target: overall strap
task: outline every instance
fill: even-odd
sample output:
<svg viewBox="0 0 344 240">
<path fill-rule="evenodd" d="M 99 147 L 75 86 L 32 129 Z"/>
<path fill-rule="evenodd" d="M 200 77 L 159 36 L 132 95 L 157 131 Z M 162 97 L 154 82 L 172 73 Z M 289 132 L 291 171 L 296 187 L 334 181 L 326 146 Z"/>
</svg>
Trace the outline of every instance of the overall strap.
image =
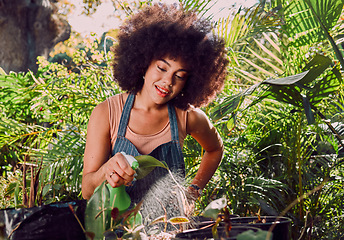
<svg viewBox="0 0 344 240">
<path fill-rule="evenodd" d="M 172 104 L 168 104 L 168 109 L 170 125 L 171 136 L 171 140 L 174 141 L 179 141 L 178 123 L 177 120 L 176 113 L 173 105 Z"/>
<path fill-rule="evenodd" d="M 117 135 L 123 137 L 125 137 L 127 127 L 130 115 L 131 109 L 133 105 L 135 97 L 136 96 L 130 93 L 128 96 L 124 106 L 123 109 L 120 120 L 120 122 Z"/>
</svg>

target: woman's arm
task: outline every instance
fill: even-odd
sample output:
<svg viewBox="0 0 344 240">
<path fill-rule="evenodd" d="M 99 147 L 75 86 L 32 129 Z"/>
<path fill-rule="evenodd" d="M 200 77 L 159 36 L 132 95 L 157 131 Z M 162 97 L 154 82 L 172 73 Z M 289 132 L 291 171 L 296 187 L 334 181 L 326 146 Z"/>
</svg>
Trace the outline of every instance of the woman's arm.
<svg viewBox="0 0 344 240">
<path fill-rule="evenodd" d="M 103 181 L 107 180 L 112 187 L 117 187 L 123 184 L 127 184 L 133 180 L 135 172 L 130 166 L 124 156 L 119 153 L 110 158 L 111 154 L 111 139 L 110 135 L 109 112 L 107 102 L 105 101 L 95 107 L 90 117 L 87 130 L 86 147 L 85 146 L 84 160 L 82 184 L 82 192 L 83 198 L 88 199 L 91 197 L 96 187 L 100 185 Z"/>
<path fill-rule="evenodd" d="M 191 183 L 203 189 L 209 181 L 215 172 L 219 165 L 221 161 L 223 153 L 223 143 L 221 138 L 216 129 L 210 122 L 208 118 L 204 112 L 199 109 L 193 109 L 188 112 L 187 128 L 187 132 L 201 145 L 205 152 L 201 160 L 200 166 L 195 177 Z"/>
</svg>

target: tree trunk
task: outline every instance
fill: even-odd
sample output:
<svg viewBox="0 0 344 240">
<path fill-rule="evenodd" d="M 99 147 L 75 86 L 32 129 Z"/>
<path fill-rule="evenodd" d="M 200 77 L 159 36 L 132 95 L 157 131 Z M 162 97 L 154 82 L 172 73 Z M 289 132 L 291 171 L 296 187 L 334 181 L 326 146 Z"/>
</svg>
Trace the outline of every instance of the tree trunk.
<svg viewBox="0 0 344 240">
<path fill-rule="evenodd" d="M 0 67 L 7 72 L 11 71 L 20 72 L 26 72 L 29 70 L 36 72 L 37 68 L 36 62 L 38 56 L 43 56 L 47 58 L 49 53 L 56 44 L 69 38 L 71 29 L 67 21 L 62 19 L 57 13 L 57 9 L 52 0 L 0 0 Z"/>
</svg>

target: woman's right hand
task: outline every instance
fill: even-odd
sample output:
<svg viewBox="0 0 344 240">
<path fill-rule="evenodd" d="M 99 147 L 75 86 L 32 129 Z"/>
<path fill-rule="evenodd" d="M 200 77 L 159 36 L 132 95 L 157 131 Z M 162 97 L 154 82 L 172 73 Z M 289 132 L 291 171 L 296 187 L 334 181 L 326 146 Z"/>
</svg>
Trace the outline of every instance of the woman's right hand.
<svg viewBox="0 0 344 240">
<path fill-rule="evenodd" d="M 103 169 L 105 177 L 108 183 L 113 187 L 118 187 L 122 185 L 128 185 L 133 181 L 135 176 L 134 176 L 136 172 L 132 169 L 129 163 L 126 158 L 122 153 L 118 152 L 112 157 L 103 165 Z"/>
<path fill-rule="evenodd" d="M 91 115 L 88 123 L 86 143 L 84 157 L 83 175 L 82 184 L 82 192 L 83 198 L 88 199 L 91 197 L 97 187 L 106 180 L 113 187 L 118 187 L 124 184 L 128 185 L 134 178 L 135 171 L 130 166 L 125 157 L 119 152 L 109 159 L 109 157 L 112 153 L 112 149 L 110 132 L 109 113 L 108 104 L 106 100 L 95 107 Z"/>
</svg>

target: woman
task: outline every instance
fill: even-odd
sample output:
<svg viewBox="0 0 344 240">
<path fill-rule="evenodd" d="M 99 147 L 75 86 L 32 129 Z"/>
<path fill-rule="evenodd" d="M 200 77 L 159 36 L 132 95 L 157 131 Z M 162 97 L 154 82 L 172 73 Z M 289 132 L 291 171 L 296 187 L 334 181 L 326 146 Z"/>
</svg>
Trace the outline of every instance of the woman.
<svg viewBox="0 0 344 240">
<path fill-rule="evenodd" d="M 198 108 L 209 103 L 222 88 L 224 83 L 228 61 L 223 41 L 215 36 L 208 21 L 198 18 L 194 12 L 182 10 L 175 5 L 156 4 L 147 7 L 130 17 L 119 30 L 118 43 L 113 47 L 114 57 L 113 70 L 114 78 L 125 93 L 114 95 L 94 108 L 89 120 L 84 158 L 84 165 L 82 187 L 82 194 L 85 199 L 89 199 L 97 186 L 106 180 L 113 187 L 124 185 L 130 185 L 134 178 L 135 171 L 131 168 L 125 158 L 120 152 L 135 156 L 142 154 L 149 154 L 166 163 L 172 171 L 184 172 L 184 162 L 182 154 L 183 142 L 187 134 L 191 135 L 202 147 L 205 151 L 198 171 L 187 190 L 193 197 L 198 197 L 216 170 L 222 158 L 223 147 L 221 138 L 204 113 Z M 138 202 L 149 189 L 150 184 L 167 173 L 163 168 L 157 168 L 144 179 L 137 181 L 127 189 L 133 201 Z"/>
</svg>

